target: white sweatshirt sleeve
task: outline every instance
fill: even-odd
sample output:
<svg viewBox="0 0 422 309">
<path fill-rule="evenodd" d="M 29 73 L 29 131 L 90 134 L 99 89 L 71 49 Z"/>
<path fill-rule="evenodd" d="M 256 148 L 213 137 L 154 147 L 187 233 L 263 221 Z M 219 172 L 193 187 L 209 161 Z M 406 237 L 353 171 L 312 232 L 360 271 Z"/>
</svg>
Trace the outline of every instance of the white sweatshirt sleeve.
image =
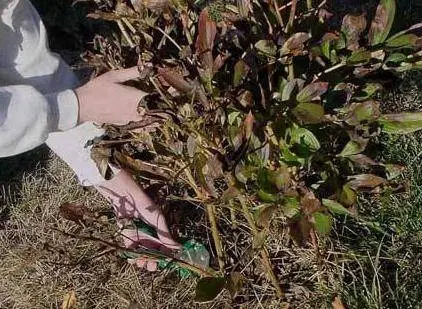
<svg viewBox="0 0 422 309">
<path fill-rule="evenodd" d="M 78 114 L 78 103 L 76 95 L 72 89 L 76 84 L 76 79 L 60 58 L 49 51 L 47 41 L 46 32 L 38 14 L 28 0 L 0 0 L 0 158 L 21 153 L 31 149 L 45 142 L 49 133 L 71 129 L 77 124 Z"/>
</svg>

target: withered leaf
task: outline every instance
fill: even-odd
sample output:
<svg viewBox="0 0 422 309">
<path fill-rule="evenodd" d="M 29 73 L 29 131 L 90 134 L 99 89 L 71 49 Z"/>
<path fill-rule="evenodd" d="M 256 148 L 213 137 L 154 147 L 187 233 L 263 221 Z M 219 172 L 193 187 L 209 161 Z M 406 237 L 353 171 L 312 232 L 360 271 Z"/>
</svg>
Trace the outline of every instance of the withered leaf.
<svg viewBox="0 0 422 309">
<path fill-rule="evenodd" d="M 357 155 L 352 155 L 348 156 L 349 159 L 358 165 L 365 168 L 369 168 L 370 167 L 379 165 L 378 163 L 369 157 L 363 154 L 355 154 Z"/>
<path fill-rule="evenodd" d="M 232 297 L 235 297 L 239 291 L 240 291 L 247 279 L 240 273 L 238 272 L 234 272 L 230 274 L 230 275 L 227 279 L 227 288 L 229 291 Z"/>
<path fill-rule="evenodd" d="M 255 45 L 255 47 L 260 53 L 272 56 L 275 56 L 277 52 L 277 46 L 272 41 L 268 40 L 259 40 Z"/>
<path fill-rule="evenodd" d="M 136 159 L 130 157 L 118 151 L 117 150 L 114 154 L 115 160 L 124 168 L 131 170 L 137 173 L 142 173 L 147 175 L 150 177 L 155 178 L 161 180 L 167 180 L 171 179 L 171 176 L 169 170 L 163 167 L 158 166 Z"/>
<path fill-rule="evenodd" d="M 305 196 L 301 199 L 300 203 L 303 211 L 306 215 L 309 215 L 321 210 L 322 210 L 321 204 L 320 200 L 316 198 L 313 192 L 309 191 L 309 192 L 305 194 Z"/>
<path fill-rule="evenodd" d="M 112 155 L 112 151 L 110 148 L 100 147 L 93 147 L 90 154 L 91 158 L 96 164 L 99 171 L 99 172 L 104 179 L 109 179 L 110 177 L 111 171 L 109 166 L 109 162 Z"/>
<path fill-rule="evenodd" d="M 289 233 L 294 242 L 299 245 L 303 245 L 308 241 L 312 227 L 312 225 L 306 218 L 302 217 L 297 220 L 292 219 L 288 221 Z"/>
<path fill-rule="evenodd" d="M 266 230 L 262 230 L 255 234 L 253 238 L 253 249 L 261 249 L 264 245 L 265 242 L 267 238 L 267 232 Z"/>
<path fill-rule="evenodd" d="M 74 292 L 73 290 L 64 295 L 63 301 L 61 307 L 61 309 L 77 309 L 77 302 L 75 290 Z"/>
<path fill-rule="evenodd" d="M 332 305 L 333 309 L 346 309 L 341 300 L 339 296 L 336 296 L 332 303 Z"/>
<path fill-rule="evenodd" d="M 88 209 L 83 205 L 71 203 L 66 202 L 61 205 L 60 204 L 59 213 L 60 215 L 67 220 L 72 221 L 78 223 L 85 221 L 85 219 L 90 218 L 88 217 L 93 218 L 95 215 Z"/>
<path fill-rule="evenodd" d="M 350 188 L 354 190 L 370 190 L 375 188 L 385 183 L 386 179 L 383 178 L 372 174 L 360 174 L 362 175 L 357 175 L 349 177 L 348 176 L 349 182 L 347 183 Z"/>
<path fill-rule="evenodd" d="M 267 228 L 270 226 L 271 220 L 273 216 L 277 209 L 277 205 L 266 205 L 259 208 L 258 208 L 254 214 L 255 220 L 257 225 L 262 228 Z"/>
<path fill-rule="evenodd" d="M 367 23 L 365 14 L 357 15 L 348 14 L 344 16 L 341 30 L 344 34 L 346 39 L 346 45 L 348 49 L 353 51 L 359 49 L 359 42 L 361 33 L 366 29 Z"/>
<path fill-rule="evenodd" d="M 170 5 L 170 0 L 131 0 L 132 3 L 134 7 L 137 11 L 141 11 L 143 7 L 153 10 L 162 10 L 166 8 Z"/>
</svg>

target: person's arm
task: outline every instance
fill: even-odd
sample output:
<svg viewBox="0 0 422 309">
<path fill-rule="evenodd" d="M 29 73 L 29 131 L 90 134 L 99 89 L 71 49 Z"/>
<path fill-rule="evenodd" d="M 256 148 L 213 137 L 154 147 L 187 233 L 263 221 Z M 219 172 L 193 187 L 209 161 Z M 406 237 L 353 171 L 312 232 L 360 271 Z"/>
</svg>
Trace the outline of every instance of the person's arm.
<svg viewBox="0 0 422 309">
<path fill-rule="evenodd" d="M 50 132 L 69 129 L 73 127 L 77 124 L 78 116 L 78 102 L 75 93 L 71 90 L 64 91 L 56 94 L 44 95 L 31 86 L 25 85 L 14 85 L 12 86 L 0 87 L 0 157 L 12 156 L 32 149 L 44 143 Z"/>
<path fill-rule="evenodd" d="M 74 77 L 60 72 L 61 59 L 50 52 L 46 40 L 46 32 L 38 14 L 28 0 L 2 0 L 0 4 L 0 157 L 15 155 L 31 149 L 43 143 L 51 132 L 71 129 L 78 123 L 78 100 L 74 91 L 61 86 L 66 83 L 72 85 L 66 79 L 70 80 Z"/>
<path fill-rule="evenodd" d="M 142 91 L 120 84 L 126 81 L 138 77 L 139 73 L 136 67 L 107 73 L 78 88 L 73 83 L 73 76 L 59 57 L 50 52 L 47 42 L 46 31 L 37 12 L 28 0 L 0 0 L 0 157 L 12 156 L 34 148 L 43 143 L 52 132 L 69 130 L 79 123 L 90 121 L 101 123 L 124 123 L 141 119 L 137 112 L 137 103 L 145 95 Z"/>
</svg>

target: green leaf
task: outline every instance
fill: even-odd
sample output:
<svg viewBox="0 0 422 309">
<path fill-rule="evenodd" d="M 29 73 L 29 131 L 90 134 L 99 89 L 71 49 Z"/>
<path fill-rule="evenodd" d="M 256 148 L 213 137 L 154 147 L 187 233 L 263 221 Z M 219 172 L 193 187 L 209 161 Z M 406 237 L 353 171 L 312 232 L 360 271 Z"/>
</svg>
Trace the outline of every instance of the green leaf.
<svg viewBox="0 0 422 309">
<path fill-rule="evenodd" d="M 260 40 L 255 44 L 255 48 L 260 52 L 263 54 L 267 55 L 274 56 L 277 54 L 277 47 L 274 43 L 273 41 L 267 40 Z"/>
<path fill-rule="evenodd" d="M 405 134 L 412 133 L 418 131 L 422 129 L 422 112 L 417 112 L 413 113 L 408 113 L 394 114 L 384 115 L 379 118 L 378 121 L 381 125 L 384 132 L 391 134 Z"/>
<path fill-rule="evenodd" d="M 200 279 L 197 284 L 196 289 L 195 301 L 203 303 L 204 302 L 208 302 L 213 300 L 222 292 L 226 285 L 226 279 L 219 277 L 206 277 Z"/>
<path fill-rule="evenodd" d="M 234 86 L 238 86 L 240 83 L 246 76 L 249 72 L 250 71 L 250 67 L 247 65 L 245 61 L 241 59 L 235 65 L 234 69 L 234 73 L 233 82 Z"/>
<path fill-rule="evenodd" d="M 392 40 L 403 35 L 413 31 L 418 30 L 422 28 L 422 23 L 418 23 L 418 24 L 413 25 L 409 28 L 405 30 L 399 32 L 390 37 L 389 40 Z"/>
<path fill-rule="evenodd" d="M 283 201 L 283 205 L 282 207 L 284 215 L 288 218 L 292 218 L 299 214 L 300 212 L 300 202 L 298 198 L 296 197 L 285 197 Z"/>
<path fill-rule="evenodd" d="M 386 63 L 392 62 L 395 63 L 400 63 L 407 60 L 407 56 L 401 53 L 396 53 L 389 55 L 386 60 Z"/>
<path fill-rule="evenodd" d="M 325 236 L 329 234 L 332 228 L 333 222 L 332 216 L 318 212 L 317 212 L 312 215 L 314 222 L 314 226 L 317 231 L 320 235 Z"/>
<path fill-rule="evenodd" d="M 315 99 L 327 92 L 329 86 L 329 82 L 316 82 L 306 86 L 306 87 L 299 92 L 296 98 L 298 102 L 310 102 Z"/>
<path fill-rule="evenodd" d="M 347 59 L 347 64 L 350 65 L 360 65 L 368 63 L 371 58 L 371 52 L 367 50 L 363 49 L 361 49 L 354 51 Z"/>
<path fill-rule="evenodd" d="M 345 184 L 343 187 L 341 192 L 339 198 L 340 203 L 348 207 L 354 206 L 357 200 L 357 195 L 355 191 L 351 189 L 349 185 Z"/>
<path fill-rule="evenodd" d="M 412 49 L 416 47 L 420 41 L 421 38 L 414 34 L 405 34 L 400 36 L 391 38 L 386 41 L 386 46 L 389 48 L 412 48 Z"/>
<path fill-rule="evenodd" d="M 281 197 L 280 194 L 274 193 L 270 193 L 260 189 L 258 192 L 258 196 L 260 200 L 266 203 L 275 203 L 279 201 Z"/>
<path fill-rule="evenodd" d="M 322 106 L 318 104 L 312 103 L 300 103 L 293 109 L 293 113 L 299 121 L 303 124 L 313 124 L 322 122 L 324 118 L 324 110 Z"/>
<path fill-rule="evenodd" d="M 246 184 L 248 180 L 255 176 L 258 170 L 258 168 L 253 166 L 248 166 L 250 165 L 243 166 L 239 164 L 239 165 L 236 166 L 235 173 L 236 179 L 240 182 Z"/>
<path fill-rule="evenodd" d="M 293 79 L 289 81 L 288 81 L 286 85 L 284 86 L 281 97 L 282 101 L 289 101 L 291 98 L 293 93 L 297 87 L 298 86 L 297 79 Z"/>
<path fill-rule="evenodd" d="M 229 113 L 228 117 L 228 121 L 229 125 L 234 125 L 236 120 L 241 114 L 242 113 L 238 111 L 234 111 L 230 113 Z"/>
<path fill-rule="evenodd" d="M 365 143 L 361 143 L 354 141 L 349 141 L 346 145 L 342 151 L 338 156 L 341 157 L 347 157 L 358 154 L 364 151 L 366 147 L 366 145 Z"/>
<path fill-rule="evenodd" d="M 368 101 L 360 103 L 354 103 L 350 105 L 349 110 L 347 114 L 347 118 L 344 120 L 350 125 L 357 125 L 364 121 L 369 122 L 377 119 L 380 115 L 380 106 L 379 102 L 375 101 Z"/>
<path fill-rule="evenodd" d="M 356 100 L 361 101 L 366 100 L 370 98 L 380 90 L 383 88 L 381 84 L 377 83 L 368 83 L 361 89 L 360 94 L 360 95 L 356 97 Z"/>
<path fill-rule="evenodd" d="M 339 203 L 335 201 L 327 199 L 323 199 L 322 202 L 323 205 L 328 208 L 329 211 L 335 214 L 344 215 L 353 215 L 351 212 L 342 205 Z"/>
<path fill-rule="evenodd" d="M 293 144 L 303 145 L 311 151 L 314 152 L 319 150 L 321 146 L 318 140 L 314 134 L 310 131 L 304 128 L 295 125 L 291 127 L 289 131 L 291 136 L 290 139 L 291 139 L 290 143 Z"/>
<path fill-rule="evenodd" d="M 396 9 L 396 4 L 395 0 L 381 0 L 377 8 L 376 13 L 371 25 L 368 35 L 369 44 L 372 46 L 383 43 L 387 38 L 391 29 L 395 17 Z"/>
<path fill-rule="evenodd" d="M 290 175 L 287 169 L 288 168 L 284 166 L 277 169 L 279 170 L 273 171 L 265 168 L 261 169 L 258 173 L 258 184 L 261 189 L 267 192 L 272 193 L 277 193 L 288 183 L 290 179 Z"/>
</svg>

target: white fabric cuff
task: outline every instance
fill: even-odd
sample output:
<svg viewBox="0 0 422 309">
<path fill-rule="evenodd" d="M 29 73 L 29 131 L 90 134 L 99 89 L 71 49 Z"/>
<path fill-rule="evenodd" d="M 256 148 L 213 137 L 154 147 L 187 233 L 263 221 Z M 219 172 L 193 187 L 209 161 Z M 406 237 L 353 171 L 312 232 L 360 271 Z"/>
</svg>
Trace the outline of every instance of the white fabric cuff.
<svg viewBox="0 0 422 309">
<path fill-rule="evenodd" d="M 77 124 L 78 120 L 79 106 L 77 96 L 73 90 L 68 89 L 60 92 L 51 94 L 47 94 L 46 97 L 48 99 L 51 110 L 51 123 L 53 124 L 53 131 L 65 131 L 74 128 Z"/>
</svg>

